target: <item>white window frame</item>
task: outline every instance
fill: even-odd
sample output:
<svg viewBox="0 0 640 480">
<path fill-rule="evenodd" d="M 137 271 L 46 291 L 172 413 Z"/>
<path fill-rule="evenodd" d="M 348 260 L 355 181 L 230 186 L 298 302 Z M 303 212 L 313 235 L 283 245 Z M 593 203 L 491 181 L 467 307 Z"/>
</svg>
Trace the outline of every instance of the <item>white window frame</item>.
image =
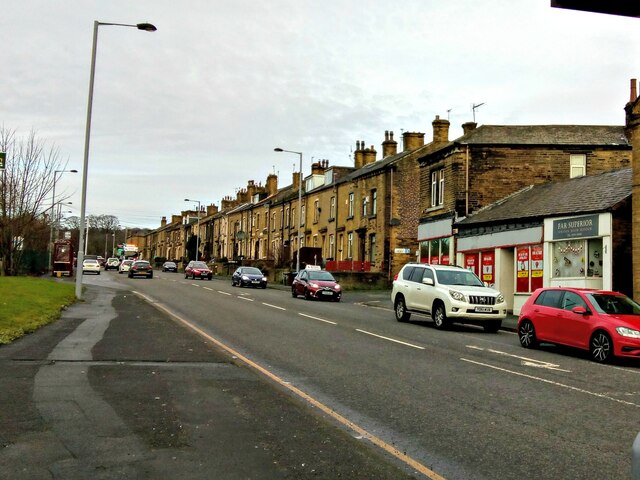
<svg viewBox="0 0 640 480">
<path fill-rule="evenodd" d="M 570 154 L 570 178 L 574 178 L 581 177 L 586 175 L 586 154 Z"/>
<path fill-rule="evenodd" d="M 354 216 L 354 192 L 350 192 L 349 194 L 348 201 L 348 217 L 350 217 L 350 218 Z"/>
<path fill-rule="evenodd" d="M 335 219 L 336 203 L 336 197 L 334 196 L 332 196 L 330 200 L 330 217 L 331 219 Z"/>
</svg>

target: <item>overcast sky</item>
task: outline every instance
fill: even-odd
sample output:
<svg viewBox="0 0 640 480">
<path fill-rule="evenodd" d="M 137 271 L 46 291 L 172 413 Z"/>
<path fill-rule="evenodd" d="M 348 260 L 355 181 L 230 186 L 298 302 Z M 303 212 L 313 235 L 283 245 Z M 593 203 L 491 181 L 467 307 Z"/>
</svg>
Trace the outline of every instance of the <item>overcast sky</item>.
<svg viewBox="0 0 640 480">
<path fill-rule="evenodd" d="M 115 214 L 124 226 L 159 227 L 161 218 L 195 206 L 184 198 L 216 204 L 252 180 L 264 184 L 268 173 L 277 172 L 280 188 L 289 184 L 298 164 L 297 155 L 273 152 L 275 146 L 304 153 L 303 175 L 309 174 L 311 162 L 327 158 L 331 165 L 351 165 L 356 140 L 375 146 L 379 159 L 385 130 L 393 130 L 400 145 L 402 131 L 425 132 L 425 142 L 432 141 L 431 123 L 437 114 L 451 121 L 450 140 L 462 135 L 461 123 L 473 120 L 471 105 L 485 103 L 475 111 L 478 125 L 575 124 L 624 125 L 624 106 L 629 98 L 629 79 L 640 77 L 639 19 L 550 8 L 550 0 L 406 0 L 398 3 L 385 0 L 181 0 L 119 0 L 99 1 L 3 0 L 0 27 L 2 34 L 0 96 L 0 124 L 25 136 L 32 128 L 43 139 L 56 145 L 70 168 L 82 169 L 93 21 L 120 23 L 152 22 L 158 30 L 152 34 L 132 28 L 101 26 L 99 34 L 88 175 L 87 214 Z M 79 216 L 81 174 L 63 174 L 57 188 L 69 195 Z"/>
</svg>

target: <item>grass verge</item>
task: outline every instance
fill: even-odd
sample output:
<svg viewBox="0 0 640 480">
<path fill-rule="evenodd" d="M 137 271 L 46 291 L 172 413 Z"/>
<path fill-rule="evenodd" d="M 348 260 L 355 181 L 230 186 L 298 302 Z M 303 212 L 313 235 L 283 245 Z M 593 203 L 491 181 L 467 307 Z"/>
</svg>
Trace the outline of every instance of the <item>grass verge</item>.
<svg viewBox="0 0 640 480">
<path fill-rule="evenodd" d="M 51 279 L 24 277 L 0 277 L 0 344 L 6 344 L 47 324 L 59 318 L 63 308 L 75 302 L 74 283 L 58 282 Z"/>
</svg>

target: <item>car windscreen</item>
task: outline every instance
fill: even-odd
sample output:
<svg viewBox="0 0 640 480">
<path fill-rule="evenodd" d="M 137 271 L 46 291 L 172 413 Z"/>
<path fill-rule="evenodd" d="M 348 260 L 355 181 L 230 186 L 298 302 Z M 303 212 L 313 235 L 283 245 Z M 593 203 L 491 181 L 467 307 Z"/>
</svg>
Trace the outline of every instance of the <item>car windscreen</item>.
<svg viewBox="0 0 640 480">
<path fill-rule="evenodd" d="M 207 263 L 201 262 L 194 262 L 192 266 L 192 268 L 197 268 L 201 269 L 204 268 L 208 268 L 206 264 Z"/>
<path fill-rule="evenodd" d="M 262 275 L 262 272 L 257 268 L 243 268 L 241 271 L 242 274 L 257 275 Z"/>
<path fill-rule="evenodd" d="M 308 276 L 310 280 L 331 281 L 335 281 L 335 280 L 331 273 L 324 271 L 309 271 Z"/>
<path fill-rule="evenodd" d="M 150 265 L 149 262 L 145 261 L 139 261 L 134 263 L 134 265 L 137 267 L 146 267 Z"/>
<path fill-rule="evenodd" d="M 616 315 L 640 315 L 640 305 L 628 297 L 621 295 L 616 295 L 600 293 L 591 293 L 586 294 L 594 308 L 601 313 Z"/>
<path fill-rule="evenodd" d="M 461 269 L 459 270 L 436 270 L 436 274 L 438 281 L 438 283 L 446 285 L 477 286 L 482 287 L 484 285 L 480 279 L 471 271 Z"/>
</svg>

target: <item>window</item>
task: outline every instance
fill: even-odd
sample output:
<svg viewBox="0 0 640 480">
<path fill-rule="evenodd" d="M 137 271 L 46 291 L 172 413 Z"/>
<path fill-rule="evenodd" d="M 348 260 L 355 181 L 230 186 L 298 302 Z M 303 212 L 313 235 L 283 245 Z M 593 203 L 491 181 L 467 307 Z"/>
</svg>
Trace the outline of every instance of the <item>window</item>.
<svg viewBox="0 0 640 480">
<path fill-rule="evenodd" d="M 534 304 L 549 307 L 560 308 L 561 302 L 562 297 L 564 292 L 563 290 L 545 290 L 538 296 L 534 302 Z"/>
<path fill-rule="evenodd" d="M 347 258 L 351 259 L 352 257 L 353 259 L 353 234 L 351 231 L 349 234 L 348 232 L 347 247 Z"/>
<path fill-rule="evenodd" d="M 335 239 L 333 234 L 332 233 L 329 237 L 329 257 L 331 258 L 335 258 Z"/>
<path fill-rule="evenodd" d="M 369 261 L 374 264 L 376 257 L 376 234 L 370 234 L 369 237 L 370 248 L 369 249 Z"/>
<path fill-rule="evenodd" d="M 301 219 L 301 225 L 303 225 L 305 224 L 306 214 L 306 205 L 303 204 L 301 208 L 301 216 L 300 221 Z"/>
<path fill-rule="evenodd" d="M 275 211 L 272 215 L 272 223 L 271 230 L 274 231 L 275 231 L 276 227 L 276 215 Z"/>
<path fill-rule="evenodd" d="M 439 264 L 450 265 L 450 237 L 446 237 L 444 238 L 420 241 L 420 262 L 423 263 Z"/>
<path fill-rule="evenodd" d="M 285 226 L 288 227 L 290 226 L 290 207 L 286 207 L 285 212 Z"/>
<path fill-rule="evenodd" d="M 576 307 L 584 307 L 586 310 L 587 306 L 586 303 L 576 292 L 566 291 L 562 303 L 562 308 L 565 310 L 571 310 Z"/>
<path fill-rule="evenodd" d="M 296 209 L 291 209 L 291 226 L 296 226 Z"/>
<path fill-rule="evenodd" d="M 377 191 L 378 190 L 375 189 L 371 190 L 370 198 L 371 200 L 371 215 L 376 215 L 377 213 Z"/>
<path fill-rule="evenodd" d="M 586 175 L 586 154 L 571 154 L 570 157 L 570 178 L 580 177 Z"/>
<path fill-rule="evenodd" d="M 442 168 L 431 172 L 431 207 L 437 207 L 442 206 L 443 202 L 444 194 L 444 169 Z"/>
<path fill-rule="evenodd" d="M 313 235 L 313 247 L 318 247 L 318 237 L 317 235 Z"/>
<path fill-rule="evenodd" d="M 415 267 L 412 272 L 409 280 L 413 282 L 420 283 L 421 283 L 424 275 L 425 268 L 417 267 Z"/>
<path fill-rule="evenodd" d="M 317 198 L 314 202 L 314 223 L 316 223 L 319 221 L 320 209 L 320 203 L 318 199 Z"/>
<path fill-rule="evenodd" d="M 350 218 L 354 216 L 354 193 L 352 192 L 349 193 L 348 202 L 348 217 Z"/>
<path fill-rule="evenodd" d="M 336 197 L 334 196 L 332 196 L 330 200 L 330 213 L 329 215 L 330 219 L 334 219 L 336 214 Z"/>
<path fill-rule="evenodd" d="M 368 199 L 367 197 L 363 197 L 362 200 L 362 216 L 363 218 L 367 216 L 368 215 L 367 211 L 368 207 Z"/>
<path fill-rule="evenodd" d="M 575 278 L 594 277 L 601 277 L 603 268 L 602 247 L 602 238 L 597 239 L 557 241 L 553 245 L 553 278 L 564 278 L 571 277 Z"/>
</svg>

